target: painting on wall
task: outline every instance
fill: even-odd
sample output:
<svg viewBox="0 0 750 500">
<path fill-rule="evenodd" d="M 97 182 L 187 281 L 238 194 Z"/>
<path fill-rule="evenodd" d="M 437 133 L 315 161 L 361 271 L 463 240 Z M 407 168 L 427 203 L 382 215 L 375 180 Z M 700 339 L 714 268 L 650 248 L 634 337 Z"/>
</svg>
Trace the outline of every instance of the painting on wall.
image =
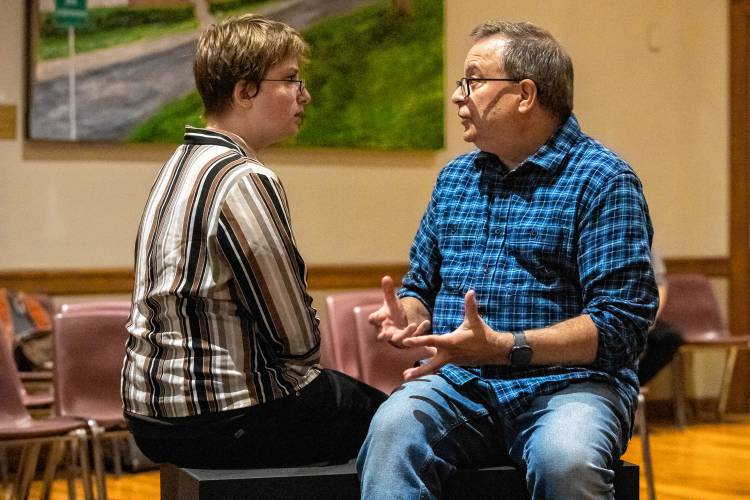
<svg viewBox="0 0 750 500">
<path fill-rule="evenodd" d="M 443 148 L 443 0 L 32 0 L 28 11 L 28 89 L 26 131 L 28 140 L 137 143 L 180 143 L 185 124 L 203 125 L 202 108 L 192 75 L 192 57 L 201 28 L 230 16 L 252 12 L 285 22 L 297 28 L 311 47 L 310 61 L 301 72 L 312 97 L 300 133 L 286 147 L 398 150 L 434 150 Z"/>
</svg>

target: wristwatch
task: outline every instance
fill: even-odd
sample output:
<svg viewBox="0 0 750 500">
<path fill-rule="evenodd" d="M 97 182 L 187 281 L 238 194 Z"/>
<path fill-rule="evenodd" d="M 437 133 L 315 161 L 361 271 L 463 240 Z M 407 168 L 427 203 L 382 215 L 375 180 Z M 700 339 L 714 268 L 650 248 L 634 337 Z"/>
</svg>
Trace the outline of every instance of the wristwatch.
<svg viewBox="0 0 750 500">
<path fill-rule="evenodd" d="M 529 366 L 533 355 L 533 349 L 528 345 L 524 331 L 514 331 L 516 332 L 511 332 L 514 338 L 514 344 L 509 353 L 510 366 L 520 367 Z"/>
</svg>

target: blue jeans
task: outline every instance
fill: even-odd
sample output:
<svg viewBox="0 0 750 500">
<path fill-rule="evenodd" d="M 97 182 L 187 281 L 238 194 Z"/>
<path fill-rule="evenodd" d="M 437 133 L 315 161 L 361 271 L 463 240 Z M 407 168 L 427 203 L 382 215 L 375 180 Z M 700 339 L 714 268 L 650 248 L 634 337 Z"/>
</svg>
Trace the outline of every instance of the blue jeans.
<svg viewBox="0 0 750 500">
<path fill-rule="evenodd" d="M 481 467 L 511 462 L 524 469 L 528 487 L 533 499 L 592 499 L 613 498 L 614 465 L 625 450 L 630 436 L 630 404 L 611 385 L 595 382 L 575 383 L 553 394 L 537 397 L 528 410 L 515 418 L 506 417 L 497 407 L 494 395 L 485 381 L 474 380 L 462 386 L 455 386 L 439 375 L 430 375 L 407 383 L 395 391 L 376 412 L 357 461 L 363 499 L 431 499 L 440 497 L 443 482 L 459 468 Z"/>
</svg>

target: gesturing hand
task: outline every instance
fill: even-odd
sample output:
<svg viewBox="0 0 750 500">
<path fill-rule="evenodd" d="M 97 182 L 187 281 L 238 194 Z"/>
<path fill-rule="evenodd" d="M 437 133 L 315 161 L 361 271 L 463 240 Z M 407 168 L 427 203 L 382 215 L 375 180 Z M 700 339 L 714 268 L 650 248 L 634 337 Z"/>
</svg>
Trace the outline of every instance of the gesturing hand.
<svg viewBox="0 0 750 500">
<path fill-rule="evenodd" d="M 403 339 L 403 345 L 407 347 L 417 347 L 422 346 L 434 349 L 434 355 L 425 363 L 420 366 L 404 370 L 404 380 L 410 380 L 428 374 L 433 373 L 445 365 L 450 363 L 467 366 L 489 363 L 498 363 L 505 351 L 499 335 L 486 324 L 479 314 L 474 290 L 469 290 L 465 296 L 465 307 L 464 320 L 458 328 L 450 333 L 442 335 L 428 335 L 417 337 L 411 337 Z"/>
<path fill-rule="evenodd" d="M 384 276 L 381 282 L 384 296 L 384 302 L 383 306 L 368 317 L 369 322 L 375 326 L 379 327 L 378 340 L 386 340 L 392 345 L 399 348 L 404 348 L 403 340 L 415 336 L 422 335 L 430 329 L 430 321 L 424 320 L 418 324 L 409 322 L 406 312 L 401 302 L 396 295 L 393 282 L 390 276 Z"/>
</svg>

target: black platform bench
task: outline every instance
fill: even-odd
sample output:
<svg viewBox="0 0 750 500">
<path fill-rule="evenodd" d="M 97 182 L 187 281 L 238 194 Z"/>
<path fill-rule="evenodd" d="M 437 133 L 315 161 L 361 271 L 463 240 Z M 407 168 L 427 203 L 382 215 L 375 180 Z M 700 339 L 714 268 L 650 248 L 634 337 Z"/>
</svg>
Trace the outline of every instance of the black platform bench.
<svg viewBox="0 0 750 500">
<path fill-rule="evenodd" d="M 217 470 L 180 468 L 170 465 L 161 465 L 161 500 L 167 500 L 275 500 L 279 499 L 292 500 L 312 499 L 329 500 L 359 500 L 359 486 L 354 463 L 340 465 L 319 467 L 300 467 L 261 469 Z M 503 498 L 508 499 L 528 499 L 524 479 L 516 468 L 509 466 L 499 466 L 485 469 L 459 470 L 446 484 L 443 498 L 451 500 L 466 499 L 479 500 Z M 623 461 L 616 469 L 615 487 L 617 500 L 637 500 L 639 496 L 639 466 Z"/>
</svg>

